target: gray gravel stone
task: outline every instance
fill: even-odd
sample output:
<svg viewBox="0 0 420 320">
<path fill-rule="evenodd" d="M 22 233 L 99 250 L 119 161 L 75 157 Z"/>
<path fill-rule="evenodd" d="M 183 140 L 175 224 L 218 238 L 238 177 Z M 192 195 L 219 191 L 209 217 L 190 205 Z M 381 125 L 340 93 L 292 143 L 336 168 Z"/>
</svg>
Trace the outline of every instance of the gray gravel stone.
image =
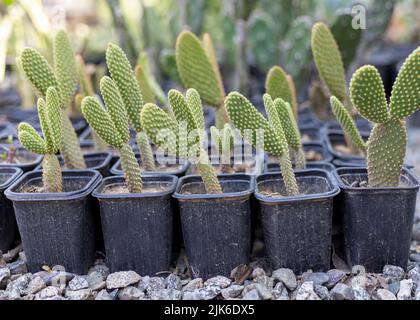
<svg viewBox="0 0 420 320">
<path fill-rule="evenodd" d="M 328 288 L 324 286 L 320 285 L 314 285 L 314 292 L 323 300 L 330 300 L 330 294 Z"/>
<path fill-rule="evenodd" d="M 93 300 L 96 298 L 95 297 L 91 289 L 82 289 L 75 291 L 67 289 L 65 292 L 65 297 L 69 299 L 67 300 Z"/>
<path fill-rule="evenodd" d="M 408 278 L 412 279 L 414 283 L 419 283 L 420 281 L 420 266 L 415 266 L 415 267 L 411 269 L 408 273 Z"/>
<path fill-rule="evenodd" d="M 405 280 L 401 280 L 400 283 L 400 289 L 397 295 L 397 299 L 400 300 L 411 300 L 411 293 L 413 286 L 413 280 L 411 279 L 407 279 Z"/>
<path fill-rule="evenodd" d="M 212 285 L 220 287 L 222 289 L 226 288 L 227 287 L 232 283 L 231 279 L 228 278 L 223 276 L 217 276 L 207 280 L 204 282 L 204 286 L 210 286 Z"/>
<path fill-rule="evenodd" d="M 7 286 L 6 291 L 11 291 L 15 290 L 17 292 L 21 295 L 24 295 L 29 284 L 31 280 L 31 274 L 25 274 L 20 276 L 15 280 L 11 281 Z"/>
<path fill-rule="evenodd" d="M 262 276 L 255 277 L 253 281 L 262 285 L 267 288 L 267 289 L 272 290 L 274 286 L 274 279 L 264 275 Z"/>
<path fill-rule="evenodd" d="M 122 271 L 120 272 L 116 272 L 108 275 L 106 279 L 106 284 L 108 289 L 110 289 L 123 288 L 128 286 L 139 282 L 141 278 L 136 272 L 132 271 Z"/>
<path fill-rule="evenodd" d="M 259 293 L 257 289 L 254 289 L 249 291 L 243 296 L 242 300 L 261 300 L 260 294 Z"/>
<path fill-rule="evenodd" d="M 153 292 L 159 291 L 165 289 L 165 283 L 163 278 L 159 277 L 151 277 L 148 282 L 146 287 L 146 291 L 149 295 Z"/>
<path fill-rule="evenodd" d="M 182 292 L 178 290 L 174 289 L 164 289 L 157 291 L 153 292 L 150 295 L 150 299 L 153 300 L 181 300 L 182 298 Z"/>
<path fill-rule="evenodd" d="M 150 280 L 150 276 L 143 276 L 145 277 L 141 277 L 140 281 L 138 283 L 137 288 L 143 292 L 146 292 L 148 284 Z"/>
<path fill-rule="evenodd" d="M 417 262 L 420 262 L 420 254 L 416 253 L 412 253 L 414 254 L 410 254 L 410 260 Z"/>
<path fill-rule="evenodd" d="M 76 276 L 69 282 L 68 286 L 70 290 L 75 291 L 89 288 L 89 284 L 87 278 L 83 276 Z"/>
<path fill-rule="evenodd" d="M 46 284 L 44 280 L 39 276 L 34 276 L 30 282 L 29 283 L 25 291 L 26 291 L 26 294 L 35 294 L 46 287 Z"/>
<path fill-rule="evenodd" d="M 239 296 L 243 290 L 244 288 L 244 286 L 240 285 L 235 285 L 235 284 L 221 290 L 221 294 L 224 299 L 233 298 L 235 298 Z"/>
<path fill-rule="evenodd" d="M 20 259 L 19 259 L 15 261 L 7 264 L 8 269 L 9 268 L 11 275 L 17 275 L 24 274 L 28 273 L 26 262 Z"/>
<path fill-rule="evenodd" d="M 338 269 L 332 269 L 327 272 L 328 280 L 325 284 L 325 286 L 329 289 L 333 288 L 336 284 L 342 280 L 346 275 L 347 274 L 343 271 Z"/>
<path fill-rule="evenodd" d="M 322 285 L 328 282 L 329 278 L 329 277 L 326 273 L 320 272 L 313 272 L 309 271 L 304 273 L 303 272 L 302 278 L 304 282 L 313 282 L 314 285 Z"/>
<path fill-rule="evenodd" d="M 182 285 L 181 280 L 176 274 L 170 274 L 166 277 L 165 282 L 165 287 L 168 289 L 182 290 Z"/>
<path fill-rule="evenodd" d="M 106 289 L 103 289 L 96 295 L 95 300 L 114 300 L 114 298 L 108 293 Z"/>
<path fill-rule="evenodd" d="M 403 269 L 401 267 L 397 266 L 389 265 L 385 265 L 383 269 L 383 276 L 387 279 L 388 283 L 399 281 L 403 279 L 405 275 L 405 273 Z"/>
<path fill-rule="evenodd" d="M 273 299 L 276 300 L 287 300 L 291 299 L 289 297 L 288 291 L 285 285 L 281 281 L 277 283 L 272 291 Z"/>
<path fill-rule="evenodd" d="M 47 287 L 38 292 L 35 296 L 35 300 L 45 300 L 50 299 L 55 297 L 60 296 L 60 292 L 58 288 L 53 286 L 48 286 L 50 287 Z"/>
<path fill-rule="evenodd" d="M 418 285 L 415 293 L 415 300 L 419 301 L 420 299 L 420 285 Z"/>
<path fill-rule="evenodd" d="M 266 276 L 266 272 L 262 268 L 258 267 L 254 269 L 253 270 L 251 276 L 253 278 L 261 277 L 262 276 Z"/>
<path fill-rule="evenodd" d="M 343 283 L 338 283 L 331 291 L 330 293 L 333 300 L 351 300 L 353 297 L 353 295 L 351 287 Z"/>
<path fill-rule="evenodd" d="M 35 276 L 39 276 L 43 279 L 47 286 L 65 287 L 67 283 L 73 279 L 75 275 L 71 273 L 65 272 L 59 272 L 55 271 L 51 272 L 43 271 L 39 272 L 33 275 Z"/>
<path fill-rule="evenodd" d="M 90 289 L 91 289 L 94 291 L 98 291 L 103 289 L 107 286 L 106 285 L 105 279 L 101 273 L 97 271 L 94 271 L 87 275 L 86 278 L 86 279 L 88 283 Z"/>
<path fill-rule="evenodd" d="M 389 284 L 388 283 L 387 289 L 390 291 L 396 296 L 398 292 L 400 289 L 400 283 L 398 282 L 394 282 Z"/>
<path fill-rule="evenodd" d="M 378 290 L 375 295 L 378 300 L 397 300 L 396 296 L 390 291 L 385 289 L 378 289 Z"/>
<path fill-rule="evenodd" d="M 296 300 L 321 300 L 321 298 L 315 293 L 314 288 L 314 284 L 312 281 L 308 281 L 301 284 L 301 285 L 297 290 L 296 296 Z"/>
<path fill-rule="evenodd" d="M 140 290 L 137 287 L 129 286 L 119 290 L 118 295 L 119 300 L 139 300 L 143 298 L 144 298 L 145 294 Z"/>
<path fill-rule="evenodd" d="M 94 272 L 97 272 L 101 274 L 104 280 L 106 279 L 110 272 L 108 267 L 101 261 L 100 261 L 97 263 L 92 267 L 90 269 L 88 273 L 88 275 L 89 275 Z"/>
<path fill-rule="evenodd" d="M 290 290 L 294 290 L 297 286 L 297 282 L 296 277 L 294 273 L 291 269 L 283 268 L 282 268 L 275 270 L 272 274 L 272 278 L 276 281 L 280 281 Z"/>
<path fill-rule="evenodd" d="M 11 274 L 9 268 L 7 267 L 2 267 L 4 268 L 0 268 L 0 290 L 6 288 L 7 284 L 10 279 Z"/>
<path fill-rule="evenodd" d="M 221 293 L 221 288 L 218 286 L 213 285 L 209 285 L 202 288 L 198 289 L 197 289 L 193 292 L 195 293 L 198 300 L 211 300 Z"/>
<path fill-rule="evenodd" d="M 354 300 L 370 300 L 370 296 L 367 290 L 361 287 L 354 287 L 352 288 Z"/>
<path fill-rule="evenodd" d="M 187 284 L 183 287 L 182 291 L 186 292 L 187 291 L 193 291 L 199 288 L 203 287 L 203 279 L 201 278 L 196 278 L 192 280 Z"/>
</svg>

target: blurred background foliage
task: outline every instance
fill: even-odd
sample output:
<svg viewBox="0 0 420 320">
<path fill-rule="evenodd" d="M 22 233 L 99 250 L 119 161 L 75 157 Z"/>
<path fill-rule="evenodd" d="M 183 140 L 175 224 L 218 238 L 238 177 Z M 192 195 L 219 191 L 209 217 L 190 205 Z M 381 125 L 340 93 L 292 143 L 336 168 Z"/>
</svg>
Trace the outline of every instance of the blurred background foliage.
<svg viewBox="0 0 420 320">
<path fill-rule="evenodd" d="M 177 35 L 183 30 L 189 29 L 200 36 L 205 32 L 209 32 L 214 41 L 225 81 L 228 90 L 239 90 L 245 94 L 262 89 L 264 75 L 271 66 L 279 63 L 294 78 L 300 93 L 308 91 L 309 78 L 314 74 L 310 44 L 310 31 L 314 21 L 324 21 L 336 32 L 337 42 L 343 44 L 342 52 L 349 72 L 356 66 L 366 62 L 379 45 L 414 45 L 420 42 L 420 0 L 364 0 L 360 1 L 336 0 L 283 0 L 279 1 L 267 0 L 88 0 L 81 1 L 67 0 L 3 0 L 0 5 L 0 89 L 13 87 L 19 91 L 22 106 L 34 106 L 34 99 L 26 82 L 21 80 L 14 59 L 26 45 L 36 47 L 45 57 L 50 58 L 52 36 L 57 29 L 65 26 L 72 38 L 76 51 L 82 55 L 88 64 L 88 69 L 93 79 L 99 79 L 106 71 L 104 65 L 105 51 L 109 41 L 117 42 L 122 46 L 132 63 L 143 65 L 154 81 L 166 89 L 179 83 L 176 67 L 174 52 Z M 366 29 L 361 33 L 346 32 L 345 16 L 357 4 L 362 4 L 367 11 Z"/>
</svg>

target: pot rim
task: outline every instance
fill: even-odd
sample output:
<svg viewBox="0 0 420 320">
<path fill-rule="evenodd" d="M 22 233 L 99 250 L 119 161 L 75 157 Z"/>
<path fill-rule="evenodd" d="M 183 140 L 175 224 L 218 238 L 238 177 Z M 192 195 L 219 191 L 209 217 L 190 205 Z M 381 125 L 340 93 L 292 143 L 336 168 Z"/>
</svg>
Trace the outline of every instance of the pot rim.
<svg viewBox="0 0 420 320">
<path fill-rule="evenodd" d="M 98 152 L 93 151 L 93 152 L 84 153 L 82 157 L 86 160 L 90 160 L 88 159 L 99 155 L 105 155 L 104 159 L 103 160 L 100 164 L 90 168 L 87 169 L 90 170 L 97 170 L 101 169 L 106 166 L 110 163 L 112 159 L 112 155 L 110 151 L 96 151 Z M 41 170 L 42 170 L 42 161 L 34 170 L 34 171 Z M 57 155 L 58 161 L 62 160 L 62 155 Z"/>
<path fill-rule="evenodd" d="M 303 195 L 293 196 L 289 196 L 278 198 L 273 198 L 265 196 L 259 193 L 258 186 L 258 182 L 269 176 L 278 176 L 282 181 L 281 173 L 274 173 L 276 172 L 260 174 L 257 178 L 256 185 L 254 194 L 256 199 L 261 202 L 272 204 L 288 203 L 308 201 L 315 200 L 319 200 L 332 198 L 340 193 L 340 189 L 336 181 L 331 173 L 325 170 L 321 169 L 305 169 L 294 171 L 297 178 L 304 176 L 314 176 L 321 177 L 325 178 L 328 182 L 331 190 L 326 192 Z"/>
<path fill-rule="evenodd" d="M 161 175 L 142 175 L 142 181 L 161 182 L 169 182 L 171 185 L 171 187 L 164 191 L 151 193 L 150 192 L 140 193 L 131 193 L 113 194 L 100 192 L 104 187 L 112 181 L 119 182 L 123 183 L 125 180 L 124 176 L 113 176 L 105 178 L 95 188 L 92 193 L 92 196 L 96 198 L 101 200 L 112 199 L 118 199 L 141 198 L 147 198 L 160 197 L 172 194 L 175 190 L 179 178 L 175 175 L 169 174 Z"/>
<path fill-rule="evenodd" d="M 20 164 L 6 163 L 2 163 L 0 164 L 0 168 L 22 168 L 24 169 L 30 167 L 36 167 L 39 165 L 43 158 L 43 155 L 38 155 L 31 152 L 27 150 L 22 146 L 19 146 L 15 149 L 19 150 L 22 150 L 31 154 L 37 155 L 34 161 Z M 6 146 L 4 145 L 0 145 L 1 150 L 2 149 L 6 149 Z"/>
<path fill-rule="evenodd" d="M 332 145 L 330 138 L 330 135 L 333 135 L 342 136 L 344 140 L 344 135 L 343 131 L 334 129 L 326 129 L 323 135 L 323 140 L 327 149 L 327 150 L 332 156 L 334 160 L 339 159 L 344 161 L 349 160 L 362 160 L 366 159 L 362 156 L 348 155 L 344 155 L 340 154 L 336 151 Z M 370 133 L 365 131 L 361 131 L 360 134 L 362 137 L 366 142 L 370 135 Z"/>
<path fill-rule="evenodd" d="M 247 197 L 254 193 L 255 185 L 255 176 L 248 174 L 218 174 L 219 181 L 228 181 L 241 180 L 249 183 L 249 186 L 246 190 L 238 192 L 233 192 L 218 194 L 184 194 L 180 193 L 182 187 L 185 183 L 185 181 L 191 180 L 197 182 L 202 182 L 202 179 L 200 175 L 191 175 L 185 176 L 179 179 L 176 189 L 172 196 L 180 201 L 197 200 L 222 199 L 235 199 Z"/>
<path fill-rule="evenodd" d="M 332 172 L 340 188 L 340 189 L 357 193 L 366 193 L 370 191 L 379 192 L 377 191 L 387 192 L 400 190 L 401 191 L 414 191 L 419 189 L 420 185 L 419 179 L 413 172 L 403 166 L 402 170 L 402 175 L 405 175 L 410 181 L 414 185 L 410 186 L 388 187 L 377 187 L 373 188 L 353 187 L 347 185 L 342 181 L 340 173 L 348 171 L 355 174 L 358 173 L 367 174 L 367 166 L 361 167 L 344 167 L 336 169 Z"/>
<path fill-rule="evenodd" d="M 331 163 L 330 162 L 318 161 L 314 161 L 310 162 L 307 162 L 306 165 L 306 169 L 318 169 L 325 170 L 317 167 L 315 166 L 326 166 L 330 167 L 331 171 L 331 172 L 335 170 L 335 166 Z M 277 163 L 266 163 L 264 166 L 264 173 L 269 173 L 280 172 L 280 165 Z M 269 167 L 277 166 L 279 170 L 277 171 L 267 171 L 271 168 Z M 301 169 L 299 170 L 303 170 L 305 169 Z M 308 167 L 311 166 L 313 167 Z"/>
<path fill-rule="evenodd" d="M 0 167 L 0 174 L 4 173 L 5 174 L 9 173 L 11 174 L 9 178 L 3 183 L 0 186 L 0 190 L 2 190 L 2 191 L 6 189 L 23 174 L 23 170 L 18 167 Z"/>
<path fill-rule="evenodd" d="M 103 178 L 97 170 L 62 170 L 63 179 L 65 178 L 69 179 L 74 178 L 74 179 L 91 176 L 89 181 L 82 189 L 68 192 L 52 193 L 47 192 L 43 193 L 16 192 L 16 189 L 23 183 L 35 178 L 42 178 L 42 171 L 39 170 L 28 172 L 23 175 L 10 186 L 5 192 L 6 197 L 11 200 L 16 202 L 33 201 L 63 201 L 72 200 L 84 197 L 90 194 L 92 191 L 99 183 Z"/>
</svg>

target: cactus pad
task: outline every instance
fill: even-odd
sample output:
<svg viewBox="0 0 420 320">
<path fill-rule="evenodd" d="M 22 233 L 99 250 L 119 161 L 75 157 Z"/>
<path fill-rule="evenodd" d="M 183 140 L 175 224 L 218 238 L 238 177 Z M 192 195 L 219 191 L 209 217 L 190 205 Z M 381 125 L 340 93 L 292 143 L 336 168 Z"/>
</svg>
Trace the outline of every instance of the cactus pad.
<svg viewBox="0 0 420 320">
<path fill-rule="evenodd" d="M 282 68 L 278 66 L 273 66 L 269 71 L 266 78 L 265 87 L 266 92 L 274 99 L 281 98 L 292 106 L 293 106 L 293 93 L 290 87 L 290 83 L 288 79 L 287 75 Z"/>
</svg>

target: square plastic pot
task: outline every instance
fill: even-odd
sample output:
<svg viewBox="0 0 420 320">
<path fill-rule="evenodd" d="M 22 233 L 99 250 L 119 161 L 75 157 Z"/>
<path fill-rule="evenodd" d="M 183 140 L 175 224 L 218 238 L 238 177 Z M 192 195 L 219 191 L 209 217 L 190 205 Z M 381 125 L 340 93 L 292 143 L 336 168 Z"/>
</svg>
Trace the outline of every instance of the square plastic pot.
<svg viewBox="0 0 420 320">
<path fill-rule="evenodd" d="M 284 268 L 291 268 L 297 275 L 310 269 L 317 271 L 327 271 L 330 267 L 332 222 L 333 208 L 333 198 L 339 193 L 339 189 L 331 174 L 324 170 L 313 169 L 294 172 L 300 191 L 305 194 L 296 196 L 270 197 L 261 191 L 265 191 L 285 193 L 283 180 L 279 173 L 270 173 L 257 176 L 255 196 L 259 204 L 261 220 L 267 260 L 273 269 Z"/>
<path fill-rule="evenodd" d="M 200 176 L 187 176 L 180 179 L 173 197 L 178 200 L 180 212 L 185 249 L 193 276 L 206 279 L 216 275 L 222 275 L 229 276 L 232 269 L 238 266 L 249 262 L 251 249 L 251 198 L 254 188 L 254 177 L 250 175 L 234 174 L 230 175 L 218 175 L 224 194 L 206 194 L 202 180 Z"/>
<path fill-rule="evenodd" d="M 92 153 L 87 153 L 83 155 L 86 165 L 87 169 L 94 170 L 98 171 L 103 177 L 107 177 L 109 175 L 110 165 L 112 157 L 111 153 L 109 152 L 90 152 Z M 63 169 L 64 166 L 64 161 L 61 156 L 58 156 L 58 159 Z M 35 169 L 38 170 L 42 170 L 42 163 Z"/>
<path fill-rule="evenodd" d="M 381 272 L 384 266 L 388 264 L 400 266 L 405 269 L 407 268 L 416 202 L 416 196 L 419 189 L 419 182 L 410 170 L 403 169 L 401 180 L 402 186 L 391 188 L 357 188 L 349 186 L 355 181 L 368 181 L 366 168 L 339 168 L 334 173 L 341 189 L 341 193 L 337 201 L 337 209 L 342 221 L 342 228 L 344 235 L 345 256 L 349 265 L 363 265 L 367 272 Z"/>
<path fill-rule="evenodd" d="M 328 163 L 318 162 L 307 162 L 306 167 L 306 169 L 316 169 L 327 170 L 325 171 L 331 172 L 335 170 L 335 168 L 332 164 Z M 266 163 L 264 173 L 277 172 L 281 172 L 280 165 L 277 163 Z"/>
<path fill-rule="evenodd" d="M 123 177 L 108 177 L 94 190 L 93 195 L 99 201 L 107 264 L 112 272 L 127 270 L 133 270 L 142 275 L 154 275 L 159 272 L 169 270 L 171 258 L 173 223 L 172 194 L 176 187 L 178 177 L 171 175 L 161 175 L 157 176 L 143 176 L 143 188 L 163 186 L 163 191 L 146 192 L 139 194 L 121 194 L 103 192 L 106 188 L 113 185 L 117 186 L 126 184 Z"/>
<path fill-rule="evenodd" d="M 9 250 L 13 245 L 16 240 L 17 236 L 16 229 L 17 229 L 13 206 L 12 202 L 4 195 L 4 191 L 15 181 L 22 175 L 22 170 L 18 168 L 0 168 L 0 251 L 5 252 Z"/>
<path fill-rule="evenodd" d="M 91 170 L 70 171 L 63 171 L 63 192 L 59 193 L 25 192 L 26 188 L 42 187 L 42 171 L 35 171 L 26 173 L 6 190 L 5 194 L 13 203 L 17 222 L 27 260 L 29 271 L 33 273 L 39 271 L 41 267 L 45 265 L 52 266 L 59 265 L 64 267 L 67 272 L 79 274 L 86 274 L 94 259 L 94 226 L 92 214 L 90 194 L 102 178 L 98 171 Z"/>
<path fill-rule="evenodd" d="M 303 142 L 320 142 L 322 141 L 321 136 L 319 125 L 314 125 L 310 126 L 311 125 L 300 128 L 299 127 L 302 139 Z"/>
<path fill-rule="evenodd" d="M 172 171 L 151 171 L 153 172 L 146 171 L 142 171 L 142 175 L 174 175 L 178 177 L 178 178 L 184 176 L 189 168 L 190 164 L 188 161 L 185 161 L 176 166 L 179 168 L 174 168 L 174 170 Z M 121 159 L 118 159 L 117 161 L 112 167 L 110 171 L 112 175 L 119 176 L 124 175 L 123 171 L 121 167 Z M 135 155 L 138 162 L 140 163 L 140 154 L 136 152 Z"/>
<path fill-rule="evenodd" d="M 334 147 L 334 145 L 339 144 L 346 145 L 344 135 L 342 132 L 335 130 L 327 130 L 324 135 L 324 142 L 328 151 L 333 157 L 335 159 L 341 160 L 347 162 L 355 162 L 353 161 L 359 162 L 365 158 L 363 156 L 343 154 L 337 151 Z M 369 137 L 369 133 L 361 133 L 362 138 L 367 141 Z"/>
</svg>

